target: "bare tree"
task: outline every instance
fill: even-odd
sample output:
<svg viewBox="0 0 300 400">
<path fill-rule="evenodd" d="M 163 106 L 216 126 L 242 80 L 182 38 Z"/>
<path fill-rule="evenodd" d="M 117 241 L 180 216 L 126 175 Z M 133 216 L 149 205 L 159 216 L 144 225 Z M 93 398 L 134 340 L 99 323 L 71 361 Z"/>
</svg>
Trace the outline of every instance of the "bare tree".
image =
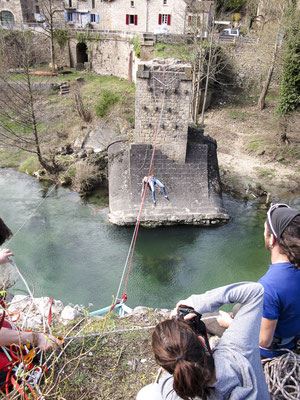
<svg viewBox="0 0 300 400">
<path fill-rule="evenodd" d="M 265 5 L 265 9 L 264 10 L 265 14 L 265 18 L 263 20 L 265 25 L 268 17 L 268 21 L 276 21 L 277 27 L 274 42 L 273 50 L 268 71 L 266 78 L 261 91 L 257 106 L 259 110 L 263 110 L 265 106 L 265 101 L 271 81 L 274 69 L 276 64 L 279 46 L 280 35 L 284 34 L 283 33 L 283 22 L 287 11 L 289 6 L 289 0 L 268 0 Z"/>
<path fill-rule="evenodd" d="M 199 121 L 199 115 L 201 115 L 200 123 L 204 125 L 204 114 L 206 107 L 209 87 L 210 83 L 217 81 L 217 72 L 224 68 L 224 64 L 220 57 L 220 47 L 215 43 L 214 34 L 214 28 L 213 21 L 209 20 L 209 18 L 205 18 L 205 14 L 201 8 L 204 6 L 199 3 L 192 3 L 189 8 L 192 15 L 189 22 L 189 28 L 193 51 L 192 68 L 193 72 L 192 87 L 192 116 L 193 122 L 197 124 Z"/>
<path fill-rule="evenodd" d="M 55 72 L 55 52 L 54 33 L 56 28 L 62 27 L 63 23 L 63 19 L 64 7 L 62 0 L 40 0 L 39 3 L 40 13 L 44 21 L 41 25 L 42 30 L 45 35 L 50 39 L 50 46 L 51 66 L 52 72 Z"/>
<path fill-rule="evenodd" d="M 53 174 L 57 172 L 57 167 L 53 155 L 49 161 L 43 153 L 41 147 L 41 139 L 39 131 L 39 116 L 37 104 L 40 96 L 36 82 L 30 72 L 30 68 L 35 62 L 38 56 L 38 48 L 33 32 L 12 31 L 8 34 L 0 36 L 0 136 L 0 144 L 20 149 L 33 154 L 36 154 L 41 165 L 48 173 Z"/>
</svg>

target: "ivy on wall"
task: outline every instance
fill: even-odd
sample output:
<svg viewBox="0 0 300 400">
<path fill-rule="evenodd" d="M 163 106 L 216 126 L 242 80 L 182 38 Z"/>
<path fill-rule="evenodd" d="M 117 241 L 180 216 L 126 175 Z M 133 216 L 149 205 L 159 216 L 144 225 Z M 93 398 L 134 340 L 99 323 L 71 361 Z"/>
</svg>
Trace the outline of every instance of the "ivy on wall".
<svg viewBox="0 0 300 400">
<path fill-rule="evenodd" d="M 61 50 L 63 50 L 68 41 L 70 37 L 68 31 L 65 29 L 54 29 L 53 33 L 54 37 L 56 40 Z"/>
</svg>

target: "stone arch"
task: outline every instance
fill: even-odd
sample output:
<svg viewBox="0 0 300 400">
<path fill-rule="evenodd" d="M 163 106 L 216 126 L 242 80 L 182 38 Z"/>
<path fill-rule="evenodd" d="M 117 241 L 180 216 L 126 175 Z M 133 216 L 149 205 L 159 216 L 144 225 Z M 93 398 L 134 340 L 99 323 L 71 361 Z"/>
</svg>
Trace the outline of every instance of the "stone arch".
<svg viewBox="0 0 300 400">
<path fill-rule="evenodd" d="M 0 25 L 2 26 L 9 27 L 13 26 L 15 22 L 13 13 L 11 11 L 3 10 L 0 13 Z"/>
<path fill-rule="evenodd" d="M 86 44 L 87 43 L 81 42 L 77 44 L 76 49 L 76 58 L 77 64 L 83 64 L 86 62 L 88 62 L 88 48 Z"/>
</svg>

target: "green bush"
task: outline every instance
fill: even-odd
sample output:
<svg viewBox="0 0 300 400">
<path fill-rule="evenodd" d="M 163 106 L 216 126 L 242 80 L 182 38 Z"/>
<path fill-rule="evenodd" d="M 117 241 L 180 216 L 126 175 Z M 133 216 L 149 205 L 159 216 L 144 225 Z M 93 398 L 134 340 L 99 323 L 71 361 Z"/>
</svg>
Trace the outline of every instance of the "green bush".
<svg viewBox="0 0 300 400">
<path fill-rule="evenodd" d="M 135 36 L 132 40 L 132 44 L 133 44 L 136 57 L 140 58 L 141 52 L 141 45 L 140 38 L 137 36 Z"/>
<path fill-rule="evenodd" d="M 294 11 L 292 18 L 291 24 L 287 33 L 288 38 L 282 78 L 282 84 L 280 92 L 279 101 L 275 110 L 276 114 L 282 117 L 292 112 L 298 108 L 300 103 L 300 93 L 299 89 L 300 83 L 300 60 L 299 53 L 300 31 L 300 11 L 293 9 Z"/>
<path fill-rule="evenodd" d="M 107 114 L 110 107 L 116 103 L 119 102 L 121 97 L 119 93 L 114 92 L 108 89 L 104 89 L 106 90 L 102 90 L 101 95 L 100 101 L 98 103 L 96 107 L 96 115 L 100 117 L 105 117 Z"/>
</svg>

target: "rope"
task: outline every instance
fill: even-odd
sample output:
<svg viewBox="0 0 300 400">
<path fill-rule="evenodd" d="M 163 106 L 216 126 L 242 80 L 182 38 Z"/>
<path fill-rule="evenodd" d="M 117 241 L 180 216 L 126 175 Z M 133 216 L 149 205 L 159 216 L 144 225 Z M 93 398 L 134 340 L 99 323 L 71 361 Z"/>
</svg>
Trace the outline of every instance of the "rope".
<svg viewBox="0 0 300 400">
<path fill-rule="evenodd" d="M 15 238 L 18 234 L 28 222 L 36 212 L 41 206 L 44 202 L 51 194 L 56 188 L 58 185 L 58 181 L 47 193 L 45 197 L 39 202 L 33 211 L 29 216 L 24 222 L 13 235 L 7 242 L 7 245 L 15 239 Z M 66 171 L 62 174 L 65 175 L 66 175 L 74 163 L 73 163 L 71 164 L 70 164 Z"/>
<path fill-rule="evenodd" d="M 264 359 L 262 361 L 265 377 L 271 397 L 275 400 L 300 400 L 300 385 L 299 381 L 300 375 L 300 355 L 288 349 L 282 349 L 288 352 L 287 353 L 279 357 Z"/>
<path fill-rule="evenodd" d="M 146 190 L 144 190 L 140 208 L 132 238 L 131 242 L 125 263 L 123 270 L 122 275 L 117 293 L 115 298 L 116 302 L 112 307 L 111 310 L 114 308 L 117 303 L 119 296 L 123 280 L 125 275 L 126 269 L 127 269 L 127 272 L 122 299 L 124 302 L 126 299 L 126 292 L 132 260 L 140 223 L 141 217 L 142 212 L 146 194 Z M 157 137 L 159 132 L 160 127 L 165 103 L 165 96 L 166 88 L 164 87 L 162 98 L 162 104 L 160 114 L 155 131 L 153 147 L 150 163 L 148 171 L 147 180 L 145 186 L 147 188 L 148 183 L 154 159 L 156 148 Z M 165 70 L 163 75 L 165 78 Z M 127 263 L 129 259 L 129 264 Z M 127 268 L 128 264 L 128 270 Z"/>
<path fill-rule="evenodd" d="M 83 339 L 92 337 L 96 337 L 104 335 L 117 334 L 126 332 L 137 331 L 152 329 L 156 328 L 155 327 L 155 325 L 151 325 L 153 326 L 140 327 L 123 329 L 110 331 L 99 333 L 90 334 L 82 336 L 74 336 L 66 338 L 64 340 Z"/>
</svg>

